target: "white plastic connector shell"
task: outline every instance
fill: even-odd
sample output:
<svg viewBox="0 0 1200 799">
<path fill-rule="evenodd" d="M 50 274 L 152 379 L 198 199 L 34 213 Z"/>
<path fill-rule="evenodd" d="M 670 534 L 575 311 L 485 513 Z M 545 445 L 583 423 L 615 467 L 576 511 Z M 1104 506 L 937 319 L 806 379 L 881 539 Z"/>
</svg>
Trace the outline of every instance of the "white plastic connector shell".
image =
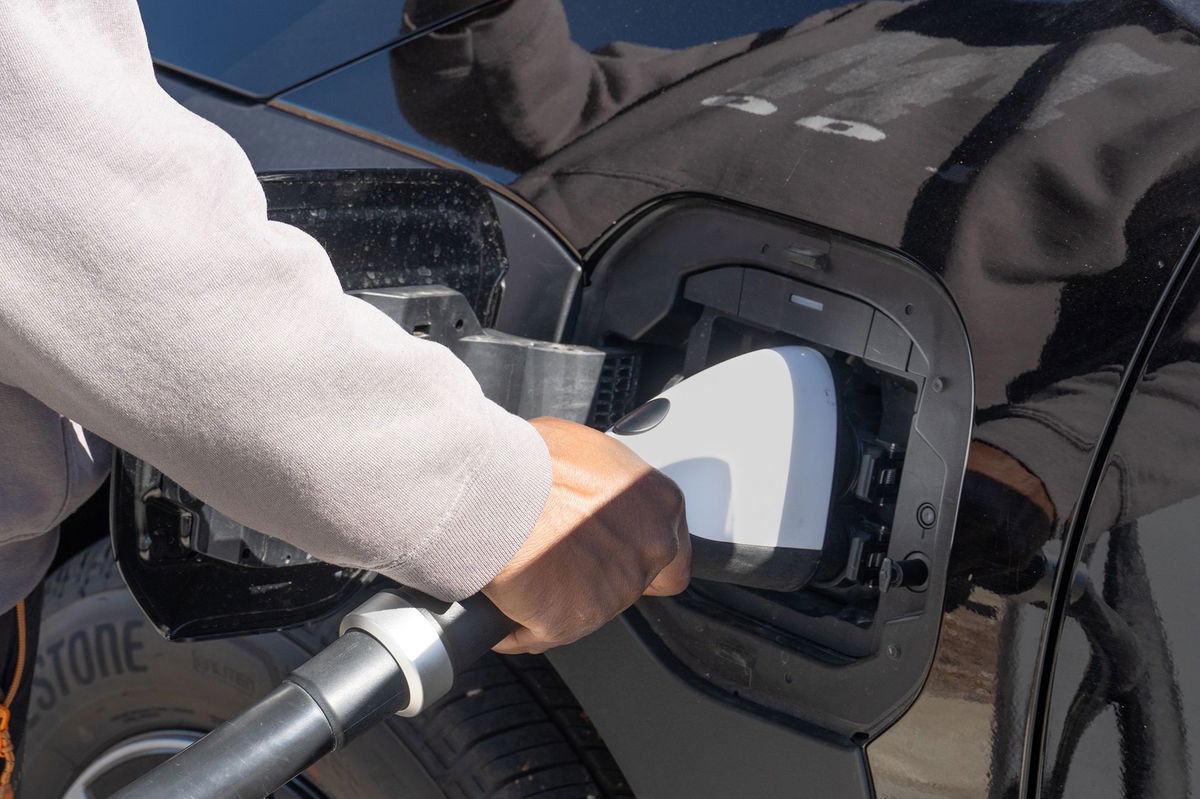
<svg viewBox="0 0 1200 799">
<path fill-rule="evenodd" d="M 726 544 L 821 551 L 824 545 L 837 448 L 837 398 L 830 365 L 823 355 L 810 347 L 789 346 L 750 352 L 719 363 L 661 392 L 671 405 L 659 423 L 641 432 L 617 435 L 620 440 L 679 484 L 684 496 L 690 534 Z"/>
<path fill-rule="evenodd" d="M 442 640 L 442 628 L 427 611 L 413 606 L 394 593 L 384 591 L 375 595 L 344 617 L 340 626 L 340 635 L 351 629 L 358 629 L 372 636 L 388 650 L 405 676 L 409 690 L 409 704 L 395 713 L 404 717 L 415 716 L 449 692 L 454 680 L 454 671 L 449 654 Z"/>
</svg>

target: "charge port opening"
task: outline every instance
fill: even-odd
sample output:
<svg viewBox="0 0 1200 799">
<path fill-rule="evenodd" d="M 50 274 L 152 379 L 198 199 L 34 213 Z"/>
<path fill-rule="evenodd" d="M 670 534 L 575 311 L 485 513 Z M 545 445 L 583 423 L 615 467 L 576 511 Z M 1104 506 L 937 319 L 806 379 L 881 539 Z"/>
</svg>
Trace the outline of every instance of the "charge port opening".
<svg viewBox="0 0 1200 799">
<path fill-rule="evenodd" d="M 878 647 L 875 623 L 882 589 L 901 590 L 891 576 L 888 549 L 896 518 L 896 501 L 904 466 L 904 457 L 918 396 L 918 387 L 912 380 L 820 343 L 767 329 L 706 308 L 695 323 L 681 369 L 685 376 L 751 350 L 798 343 L 817 349 L 828 357 L 838 389 L 839 413 L 839 446 L 824 554 L 812 581 L 793 593 L 696 580 L 684 599 L 699 610 L 719 616 L 735 615 L 742 624 L 758 628 L 763 635 L 794 642 L 794 648 L 818 660 L 837 664 L 872 655 Z"/>
</svg>

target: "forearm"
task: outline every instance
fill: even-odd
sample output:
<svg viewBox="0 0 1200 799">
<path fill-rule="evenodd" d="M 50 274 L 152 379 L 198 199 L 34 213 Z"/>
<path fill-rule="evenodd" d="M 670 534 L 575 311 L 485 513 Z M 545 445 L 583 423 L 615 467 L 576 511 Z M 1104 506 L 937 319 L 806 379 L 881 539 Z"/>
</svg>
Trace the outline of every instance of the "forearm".
<svg viewBox="0 0 1200 799">
<path fill-rule="evenodd" d="M 0 234 L 0 367 L 7 380 L 114 443 L 149 460 L 217 509 L 332 562 L 381 570 L 408 584 L 448 597 L 471 593 L 492 577 L 519 547 L 540 513 L 549 485 L 548 455 L 536 431 L 483 398 L 469 372 L 445 348 L 413 338 L 364 303 L 344 295 L 325 254 L 314 240 L 294 228 L 266 221 L 264 198 L 249 164 L 233 140 L 172 102 L 156 85 L 133 3 L 115 2 L 58 13 L 11 3 L 0 44 L 17 58 L 0 80 L 9 129 L 22 135 L 0 135 L 0 156 L 6 167 L 5 222 Z"/>
</svg>

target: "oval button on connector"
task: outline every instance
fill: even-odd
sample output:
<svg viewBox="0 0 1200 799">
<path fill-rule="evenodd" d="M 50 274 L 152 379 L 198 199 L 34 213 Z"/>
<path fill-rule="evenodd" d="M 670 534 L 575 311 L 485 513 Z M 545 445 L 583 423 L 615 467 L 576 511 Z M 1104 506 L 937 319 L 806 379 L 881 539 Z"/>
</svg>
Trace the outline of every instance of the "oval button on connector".
<svg viewBox="0 0 1200 799">
<path fill-rule="evenodd" d="M 612 428 L 612 432 L 619 435 L 633 435 L 649 431 L 662 422 L 666 417 L 670 409 L 670 401 L 664 397 L 659 397 L 649 401 L 620 419 Z"/>
</svg>

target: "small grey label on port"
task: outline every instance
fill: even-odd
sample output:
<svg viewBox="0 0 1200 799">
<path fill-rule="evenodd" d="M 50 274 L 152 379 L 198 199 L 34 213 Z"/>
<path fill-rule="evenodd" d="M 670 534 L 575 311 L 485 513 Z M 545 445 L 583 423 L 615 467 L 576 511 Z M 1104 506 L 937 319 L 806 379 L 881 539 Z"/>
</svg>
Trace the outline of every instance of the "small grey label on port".
<svg viewBox="0 0 1200 799">
<path fill-rule="evenodd" d="M 824 310 L 824 303 L 797 294 L 793 294 L 790 298 L 791 303 L 807 308 L 818 311 Z"/>
</svg>

